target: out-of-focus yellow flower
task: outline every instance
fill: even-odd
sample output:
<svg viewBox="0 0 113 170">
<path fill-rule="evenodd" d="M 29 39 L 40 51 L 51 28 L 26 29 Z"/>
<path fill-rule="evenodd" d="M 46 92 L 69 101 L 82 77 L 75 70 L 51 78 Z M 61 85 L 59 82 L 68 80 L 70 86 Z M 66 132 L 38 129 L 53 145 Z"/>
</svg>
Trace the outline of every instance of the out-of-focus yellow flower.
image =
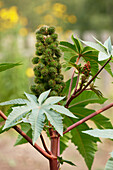
<svg viewBox="0 0 113 170">
<path fill-rule="evenodd" d="M 0 12 L 0 18 L 1 26 L 0 24 L 1 29 L 0 27 L 1 30 L 12 28 L 15 24 L 17 24 L 19 20 L 19 17 L 17 11 L 17 7 L 13 6 L 12 7 L 8 9 L 6 8 L 1 9 Z"/>
<path fill-rule="evenodd" d="M 28 21 L 26 17 L 20 17 L 20 24 L 24 26 L 26 26 L 28 23 Z"/>
<path fill-rule="evenodd" d="M 45 15 L 44 18 L 44 23 L 48 24 L 52 24 L 55 23 L 55 20 L 52 15 L 48 14 L 49 15 Z"/>
<path fill-rule="evenodd" d="M 68 22 L 72 24 L 76 23 L 77 19 L 75 15 L 69 15 L 67 19 L 68 19 Z"/>
<path fill-rule="evenodd" d="M 14 6 L 9 9 L 7 9 L 5 8 L 0 10 L 0 15 L 1 19 L 5 20 L 9 20 L 13 23 L 17 23 L 19 18 L 17 11 L 17 8 Z"/>
<path fill-rule="evenodd" d="M 27 67 L 26 73 L 27 77 L 31 78 L 35 76 L 34 75 L 33 68 L 29 67 L 28 69 Z"/>
<path fill-rule="evenodd" d="M 54 4 L 52 10 L 53 8 L 53 12 L 52 12 L 54 16 L 58 18 L 62 18 L 64 13 L 65 13 L 67 9 L 66 5 L 60 3 L 56 3 Z"/>
<path fill-rule="evenodd" d="M 28 35 L 28 30 L 26 28 L 22 28 L 19 30 L 19 34 L 22 36 L 24 36 Z"/>
</svg>

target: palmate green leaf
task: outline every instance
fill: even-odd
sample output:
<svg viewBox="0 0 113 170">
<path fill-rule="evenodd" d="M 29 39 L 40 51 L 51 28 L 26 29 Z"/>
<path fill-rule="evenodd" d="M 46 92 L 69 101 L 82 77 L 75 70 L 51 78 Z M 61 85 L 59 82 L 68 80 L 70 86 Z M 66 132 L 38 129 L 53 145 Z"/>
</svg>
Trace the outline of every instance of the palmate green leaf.
<svg viewBox="0 0 113 170">
<path fill-rule="evenodd" d="M 73 102 L 72 100 L 71 104 L 69 108 L 73 106 L 82 107 L 92 103 L 97 103 L 102 104 L 108 99 L 104 98 L 99 98 L 94 92 L 90 91 L 84 91 L 84 92 L 80 94 L 77 98 L 73 99 Z"/>
<path fill-rule="evenodd" d="M 23 105 L 27 103 L 29 101 L 25 99 L 23 99 L 19 98 L 21 99 L 16 99 L 4 102 L 0 103 L 0 106 L 7 105 L 15 105 L 13 104 Z"/>
<path fill-rule="evenodd" d="M 87 130 L 82 132 L 89 135 L 90 135 L 94 137 L 98 137 L 105 138 L 113 139 L 113 129 L 107 129 L 101 130 L 103 129 L 94 129 L 92 130 Z"/>
<path fill-rule="evenodd" d="M 79 40 L 86 45 L 91 47 L 106 54 L 107 56 L 107 48 L 99 41 L 95 38 L 96 42 L 97 43 L 88 41 Z"/>
<path fill-rule="evenodd" d="M 56 112 L 51 110 L 45 110 L 47 109 L 44 110 L 47 117 L 47 118 L 50 122 L 55 128 L 60 135 L 63 136 L 63 126 L 62 119 L 63 119 L 61 115 L 60 114 Z"/>
<path fill-rule="evenodd" d="M 59 105 L 53 105 L 48 107 L 62 114 L 66 115 L 70 117 L 76 118 L 78 118 L 74 115 L 68 110 L 63 106 Z"/>
<path fill-rule="evenodd" d="M 21 130 L 25 133 L 26 133 L 31 139 L 32 135 L 31 125 L 27 123 L 21 123 Z M 15 144 L 14 145 L 14 146 L 27 143 L 28 142 L 24 137 L 19 134 Z"/>
<path fill-rule="evenodd" d="M 43 105 L 51 105 L 57 103 L 65 98 L 65 95 L 64 97 L 54 96 L 55 97 L 51 97 L 47 98 L 47 99 L 44 103 Z"/>
<path fill-rule="evenodd" d="M 60 154 L 62 154 L 65 149 L 69 146 L 69 140 L 70 140 L 72 136 L 70 132 L 67 133 L 60 137 Z"/>
<path fill-rule="evenodd" d="M 104 44 L 103 44 L 98 40 L 94 37 L 93 38 L 95 39 L 96 43 L 94 42 L 83 41 L 81 40 L 83 43 L 99 51 L 99 53 L 98 60 L 101 61 L 105 60 L 111 57 L 113 49 L 112 51 L 112 48 L 111 41 L 110 37 L 106 40 Z"/>
<path fill-rule="evenodd" d="M 75 144 L 74 145 L 78 148 L 77 149 L 84 159 L 89 170 L 91 170 L 92 165 L 94 158 L 95 153 L 97 150 L 97 142 L 100 141 L 99 138 L 96 138 L 86 134 L 82 133 L 83 130 L 89 130 L 89 128 L 86 123 L 81 124 L 80 126 L 78 126 L 72 130 L 71 131 L 72 139 L 71 137 L 71 142 Z M 77 122 L 75 119 L 66 117 L 64 120 L 64 123 L 68 126 L 69 126 Z"/>
<path fill-rule="evenodd" d="M 46 112 L 41 109 L 37 109 L 39 110 L 35 109 L 33 110 L 32 111 L 32 112 L 29 117 L 29 119 L 33 132 L 32 131 L 33 144 L 34 146 L 34 144 L 40 135 L 43 129 L 44 125 L 45 116 L 44 113 Z"/>
<path fill-rule="evenodd" d="M 16 66 L 22 65 L 19 63 L 0 63 L 0 72 L 7 70 Z"/>
<path fill-rule="evenodd" d="M 49 91 L 44 92 L 39 96 L 38 100 L 39 104 L 42 104 L 44 101 L 48 96 L 51 90 L 47 90 Z"/>
<path fill-rule="evenodd" d="M 102 115 L 103 114 L 99 114 L 97 115 L 90 119 L 90 120 L 94 122 L 97 127 L 97 128 L 102 129 L 112 129 L 113 127 L 110 121 L 110 119 Z M 75 115 L 81 119 L 82 119 L 87 116 L 95 112 L 95 110 L 89 109 L 82 107 L 72 106 L 74 107 L 70 107 L 69 110 Z"/>
<path fill-rule="evenodd" d="M 49 94 L 50 90 L 49 91 L 43 92 L 39 97 L 38 102 L 37 100 L 36 96 L 33 96 L 35 95 L 25 93 L 25 94 L 28 99 L 28 100 L 17 99 L 17 101 L 15 98 L 14 103 L 12 100 L 8 102 L 4 102 L 0 104 L 2 105 L 6 104 L 18 104 L 18 106 L 12 107 L 11 113 L 9 115 L 7 119 L 5 124 L 4 129 L 9 128 L 13 126 L 22 122 L 28 123 L 28 121 L 31 125 L 32 131 L 33 144 L 35 143 L 37 139 L 40 135 L 42 130 L 43 130 L 45 117 L 46 114 L 47 118 L 50 122 L 55 128 L 62 137 L 63 133 L 63 130 L 62 117 L 59 113 L 59 112 L 68 116 L 76 117 L 69 111 L 69 110 L 61 106 L 60 108 L 61 110 L 60 112 L 59 108 L 56 104 L 54 109 L 54 105 L 63 99 L 65 98 L 63 97 L 56 96 L 47 98 L 48 94 Z M 20 105 L 19 107 L 19 104 L 23 104 L 25 105 Z M 57 111 L 57 112 L 55 111 L 56 109 Z"/>
<path fill-rule="evenodd" d="M 83 48 L 83 46 L 79 40 L 79 38 L 74 38 L 73 34 L 71 37 L 71 38 L 74 43 L 77 53 L 80 54 L 82 52 Z"/>
</svg>

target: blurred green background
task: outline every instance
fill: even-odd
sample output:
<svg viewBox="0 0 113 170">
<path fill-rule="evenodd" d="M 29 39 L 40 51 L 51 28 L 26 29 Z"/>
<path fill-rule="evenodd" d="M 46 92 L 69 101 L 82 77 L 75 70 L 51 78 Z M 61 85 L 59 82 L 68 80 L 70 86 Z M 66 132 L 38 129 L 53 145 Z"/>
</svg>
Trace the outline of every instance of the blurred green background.
<svg viewBox="0 0 113 170">
<path fill-rule="evenodd" d="M 21 62 L 22 65 L 1 73 L 0 74 L 0 102 L 19 97 L 22 97 L 25 90 L 28 94 L 30 91 L 29 87 L 33 82 L 33 66 L 31 62 L 32 58 L 35 54 L 35 30 L 43 25 L 51 25 L 56 27 L 56 31 L 59 36 L 59 40 L 69 40 L 72 33 L 84 39 L 91 39 L 91 34 L 96 35 L 99 40 L 104 40 L 110 35 L 113 39 L 113 9 L 113 0 L 68 0 L 70 1 L 62 0 L 27 0 L 0 0 L 0 63 L 5 62 Z M 105 78 L 101 83 L 104 89 L 107 86 L 109 86 L 108 82 L 104 82 Z M 106 90 L 106 94 L 112 94 L 108 87 Z M 106 72 L 101 76 L 106 76 L 108 81 L 109 79 Z M 7 109 L 2 107 L 2 111 L 5 111 Z M 102 162 L 102 166 L 106 162 Z M 109 111 L 108 115 L 111 113 Z M 8 168 L 3 168 L 5 170 Z"/>
</svg>

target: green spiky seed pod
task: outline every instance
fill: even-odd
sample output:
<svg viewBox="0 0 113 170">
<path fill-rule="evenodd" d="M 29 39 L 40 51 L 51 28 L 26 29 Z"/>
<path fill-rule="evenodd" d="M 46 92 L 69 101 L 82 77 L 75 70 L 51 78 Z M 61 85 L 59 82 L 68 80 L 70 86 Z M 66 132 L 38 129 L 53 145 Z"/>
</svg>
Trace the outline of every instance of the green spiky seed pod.
<svg viewBox="0 0 113 170">
<path fill-rule="evenodd" d="M 34 74 L 36 77 L 40 77 L 41 75 L 41 73 L 39 69 L 38 71 L 35 67 L 33 70 L 34 70 Z"/>
<path fill-rule="evenodd" d="M 48 83 L 50 88 L 53 88 L 54 87 L 56 83 L 55 80 L 51 79 L 48 81 Z"/>
<path fill-rule="evenodd" d="M 64 75 L 60 74 L 56 77 L 58 78 L 62 80 L 63 80 L 63 76 Z"/>
<path fill-rule="evenodd" d="M 40 93 L 43 93 L 41 92 L 45 91 L 44 84 L 42 83 L 38 84 L 36 86 L 36 91 Z"/>
<path fill-rule="evenodd" d="M 54 90 L 53 89 L 50 93 L 50 96 L 58 96 L 58 92 L 57 92 Z"/>
<path fill-rule="evenodd" d="M 52 50 L 48 48 L 45 50 L 46 57 L 47 56 L 51 56 L 52 54 Z"/>
<path fill-rule="evenodd" d="M 31 85 L 31 90 L 32 92 L 36 92 L 36 85 Z"/>
<path fill-rule="evenodd" d="M 44 35 L 47 35 L 47 28 L 45 27 L 41 27 L 40 29 L 40 33 Z"/>
<path fill-rule="evenodd" d="M 56 48 L 55 50 L 55 54 L 59 59 L 61 56 L 61 52 L 59 48 Z"/>
<path fill-rule="evenodd" d="M 46 45 L 49 44 L 50 44 L 54 41 L 53 40 L 51 37 L 47 37 L 45 40 Z"/>
<path fill-rule="evenodd" d="M 57 65 L 57 69 L 60 70 L 61 68 L 61 64 L 59 62 Z"/>
<path fill-rule="evenodd" d="M 54 89 L 59 93 L 62 91 L 63 87 L 62 85 L 58 84 L 57 83 Z"/>
<path fill-rule="evenodd" d="M 41 72 L 42 77 L 48 76 L 49 71 L 48 70 L 46 67 L 42 69 Z"/>
<path fill-rule="evenodd" d="M 37 64 L 39 61 L 39 57 L 34 57 L 32 60 L 33 65 L 34 64 Z"/>
<path fill-rule="evenodd" d="M 42 79 L 41 81 L 40 77 L 35 77 L 34 81 L 36 84 L 41 83 L 42 83 Z"/>
<path fill-rule="evenodd" d="M 50 56 L 48 57 L 47 55 L 45 58 L 46 65 L 49 65 L 53 60 L 54 59 Z"/>
<path fill-rule="evenodd" d="M 40 62 L 35 68 L 37 69 L 35 70 L 40 70 L 40 71 L 46 66 L 44 64 Z"/>
<path fill-rule="evenodd" d="M 37 40 L 42 42 L 43 44 L 45 40 L 45 39 L 44 35 L 38 34 L 36 34 L 36 38 Z"/>
<path fill-rule="evenodd" d="M 50 75 L 53 74 L 57 74 L 57 69 L 53 67 L 49 67 L 49 71 Z"/>
<path fill-rule="evenodd" d="M 58 34 L 52 34 L 51 37 L 53 40 L 54 41 L 58 38 Z"/>
<path fill-rule="evenodd" d="M 53 34 L 55 31 L 55 27 L 52 27 L 52 26 L 47 29 L 49 30 L 47 30 L 49 35 Z"/>
<path fill-rule="evenodd" d="M 40 42 L 36 42 L 35 47 L 43 46 L 43 43 Z"/>
<path fill-rule="evenodd" d="M 41 46 L 37 48 L 36 51 L 36 55 L 40 55 L 39 56 L 43 54 L 45 52 L 45 48 L 42 46 Z"/>
<path fill-rule="evenodd" d="M 53 60 L 52 62 L 51 60 L 50 66 L 52 67 L 56 67 L 57 68 L 59 63 L 57 61 Z"/>
<path fill-rule="evenodd" d="M 56 83 L 59 84 L 63 81 L 59 78 L 55 78 Z"/>
</svg>

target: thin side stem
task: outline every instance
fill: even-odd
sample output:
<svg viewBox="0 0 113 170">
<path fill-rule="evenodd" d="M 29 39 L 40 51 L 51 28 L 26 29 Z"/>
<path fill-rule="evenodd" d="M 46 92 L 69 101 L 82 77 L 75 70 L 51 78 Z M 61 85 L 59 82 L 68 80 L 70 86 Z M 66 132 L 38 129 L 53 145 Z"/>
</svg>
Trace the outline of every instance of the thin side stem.
<svg viewBox="0 0 113 170">
<path fill-rule="evenodd" d="M 75 72 L 76 68 L 74 68 L 73 71 L 70 84 L 68 96 L 67 101 L 69 100 L 71 93 L 72 85 Z M 80 57 L 80 55 L 77 59 L 77 60 L 75 64 L 78 64 Z"/>
<path fill-rule="evenodd" d="M 51 155 L 52 154 L 48 149 L 45 142 L 42 134 L 41 133 L 40 137 L 44 148 L 47 153 Z"/>
<path fill-rule="evenodd" d="M 57 158 L 53 155 L 51 155 L 46 152 L 39 146 L 35 143 L 33 146 L 32 139 L 23 132 L 18 126 L 14 126 L 13 128 L 22 136 L 30 143 L 33 147 L 45 157 L 50 160 L 52 159 L 56 159 Z M 7 118 L 5 114 L 1 111 L 0 112 L 0 116 L 5 120 L 7 120 Z"/>
<path fill-rule="evenodd" d="M 76 127 L 90 119 L 95 116 L 110 108 L 113 107 L 113 103 L 110 104 L 106 106 L 91 114 L 82 119 L 74 124 L 68 127 L 66 131 L 63 132 L 63 134 L 67 133 L 68 132 Z"/>
<path fill-rule="evenodd" d="M 73 95 L 75 95 L 76 94 L 79 81 L 80 73 L 78 72 L 77 80 L 75 88 Z"/>
<path fill-rule="evenodd" d="M 76 95 L 72 94 L 72 95 L 69 99 L 68 101 L 67 99 L 67 102 L 65 106 L 67 109 L 72 100 L 81 94 L 91 83 L 98 75 L 110 61 L 111 60 L 111 56 L 107 61 L 100 69 L 94 76 L 95 77 L 91 77 L 93 78 L 84 86 L 84 88 L 79 91 Z"/>
</svg>

